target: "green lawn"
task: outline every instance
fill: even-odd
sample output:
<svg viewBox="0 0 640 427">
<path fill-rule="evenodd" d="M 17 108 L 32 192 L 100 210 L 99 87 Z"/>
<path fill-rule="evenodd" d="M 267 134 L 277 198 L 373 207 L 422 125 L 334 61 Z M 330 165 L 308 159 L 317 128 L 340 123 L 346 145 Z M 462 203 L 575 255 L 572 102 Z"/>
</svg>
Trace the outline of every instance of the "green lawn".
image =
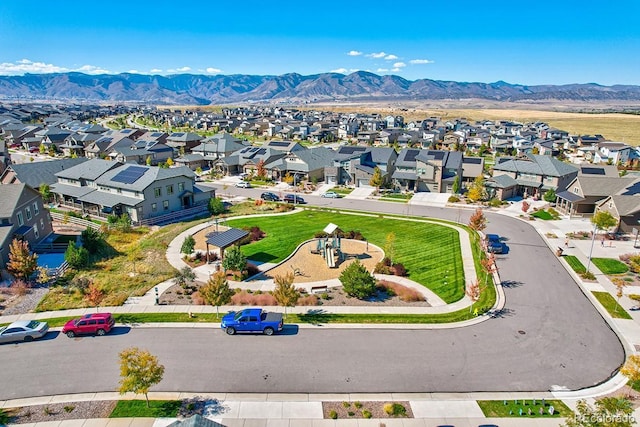
<svg viewBox="0 0 640 427">
<path fill-rule="evenodd" d="M 476 401 L 486 417 L 495 418 L 514 417 L 537 418 L 552 418 L 567 417 L 571 415 L 571 410 L 560 400 L 545 400 L 543 407 L 542 400 L 537 399 L 534 404 L 534 400 L 523 400 L 521 399 L 516 401 L 512 400 L 482 400 Z M 552 405 L 554 409 L 554 415 L 549 415 L 549 409 Z M 540 415 L 540 408 L 543 408 L 543 413 L 544 414 Z M 531 415 L 528 415 L 528 409 L 531 409 Z M 523 412 L 523 416 L 520 415 L 520 408 Z"/>
<path fill-rule="evenodd" d="M 147 402 L 144 400 L 120 400 L 108 418 L 142 417 L 153 418 L 167 417 L 172 418 L 176 417 L 181 405 L 181 401 L 151 400 L 149 401 L 150 407 L 147 407 Z"/>
<path fill-rule="evenodd" d="M 456 302 L 464 296 L 464 277 L 458 232 L 452 228 L 433 223 L 388 219 L 381 220 L 378 216 L 369 216 L 342 214 L 320 211 L 306 210 L 297 214 L 271 217 L 228 219 L 229 225 L 235 227 L 258 226 L 266 233 L 267 237 L 257 242 L 242 247 L 242 251 L 249 259 L 264 262 L 279 262 L 285 259 L 302 241 L 313 238 L 315 232 L 320 232 L 328 223 L 335 223 L 344 231 L 355 230 L 360 231 L 367 240 L 381 247 L 385 246 L 386 237 L 391 231 L 395 233 L 395 261 L 404 264 L 411 279 L 428 287 L 448 303 Z"/>
<path fill-rule="evenodd" d="M 581 262 L 578 258 L 572 255 L 565 255 L 567 256 L 563 256 L 563 258 L 577 274 L 582 274 L 586 272 L 586 268 Z"/>
<path fill-rule="evenodd" d="M 626 264 L 616 259 L 610 258 L 592 258 L 593 264 L 604 274 L 609 275 L 618 274 L 622 274 L 628 272 L 629 268 Z"/>
<path fill-rule="evenodd" d="M 551 214 L 544 210 L 539 210 L 532 213 L 531 216 L 544 220 L 551 220 L 555 218 L 551 215 Z"/>
<path fill-rule="evenodd" d="M 596 298 L 613 318 L 632 319 L 632 317 L 626 312 L 622 306 L 620 306 L 613 296 L 607 292 L 591 291 Z"/>
<path fill-rule="evenodd" d="M 353 188 L 345 187 L 334 187 L 330 190 L 344 196 L 349 194 L 354 190 Z"/>
</svg>

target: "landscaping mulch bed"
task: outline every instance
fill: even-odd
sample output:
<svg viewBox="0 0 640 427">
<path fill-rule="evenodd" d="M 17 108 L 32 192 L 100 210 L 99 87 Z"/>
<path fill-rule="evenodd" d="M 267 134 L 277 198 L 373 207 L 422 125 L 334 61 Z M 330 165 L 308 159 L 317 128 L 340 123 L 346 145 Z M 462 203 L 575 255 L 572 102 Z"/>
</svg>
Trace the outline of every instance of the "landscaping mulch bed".
<svg viewBox="0 0 640 427">
<path fill-rule="evenodd" d="M 331 410 L 337 413 L 337 419 L 364 419 L 363 411 L 370 411 L 372 419 L 393 418 L 413 418 L 411 407 L 408 401 L 396 401 L 392 402 L 382 401 L 372 401 L 348 402 L 348 407 L 341 401 L 322 402 L 323 412 L 324 419 L 331 419 Z M 384 410 L 385 403 L 394 403 L 401 404 L 406 410 L 405 416 L 394 416 L 387 414 Z M 357 404 L 361 404 L 360 408 L 356 407 Z"/>
<path fill-rule="evenodd" d="M 36 423 L 52 421 L 59 421 L 77 419 L 100 418 L 108 418 L 116 405 L 116 401 L 85 401 L 83 402 L 59 403 L 44 405 L 25 406 L 20 408 L 4 409 L 10 415 L 10 424 L 17 424 Z"/>
</svg>

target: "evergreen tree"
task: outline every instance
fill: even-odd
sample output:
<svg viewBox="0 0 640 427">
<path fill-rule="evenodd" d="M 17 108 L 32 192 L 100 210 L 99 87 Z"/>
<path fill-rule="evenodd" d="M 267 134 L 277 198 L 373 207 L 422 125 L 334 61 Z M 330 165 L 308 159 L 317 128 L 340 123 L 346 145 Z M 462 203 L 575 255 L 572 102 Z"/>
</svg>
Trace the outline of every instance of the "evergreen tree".
<svg viewBox="0 0 640 427">
<path fill-rule="evenodd" d="M 361 299 L 368 297 L 375 293 L 376 289 L 376 280 L 358 260 L 347 266 L 340 275 L 339 279 L 342 284 L 344 291 L 349 295 Z"/>
</svg>

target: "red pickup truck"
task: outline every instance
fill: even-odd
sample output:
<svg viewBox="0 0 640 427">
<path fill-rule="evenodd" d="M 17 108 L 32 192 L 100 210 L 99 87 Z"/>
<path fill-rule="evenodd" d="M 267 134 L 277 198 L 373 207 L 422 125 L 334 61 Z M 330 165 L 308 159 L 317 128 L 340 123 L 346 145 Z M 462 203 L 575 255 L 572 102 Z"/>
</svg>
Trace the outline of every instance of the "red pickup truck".
<svg viewBox="0 0 640 427">
<path fill-rule="evenodd" d="M 70 339 L 78 335 L 84 335 L 89 334 L 102 336 L 111 331 L 115 323 L 115 322 L 111 313 L 90 313 L 92 314 L 87 314 L 80 318 L 74 319 L 67 322 L 62 329 L 62 333 L 66 334 Z"/>
</svg>

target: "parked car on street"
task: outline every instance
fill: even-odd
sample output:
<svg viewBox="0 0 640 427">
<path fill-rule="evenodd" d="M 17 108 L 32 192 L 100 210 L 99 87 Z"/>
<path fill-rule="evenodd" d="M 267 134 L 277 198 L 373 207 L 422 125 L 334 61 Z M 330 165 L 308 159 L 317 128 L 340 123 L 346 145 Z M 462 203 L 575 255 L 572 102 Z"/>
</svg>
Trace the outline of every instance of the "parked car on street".
<svg viewBox="0 0 640 427">
<path fill-rule="evenodd" d="M 295 203 L 302 204 L 306 203 L 304 199 L 300 196 L 292 194 L 286 194 L 284 197 L 284 201 L 288 203 Z"/>
<path fill-rule="evenodd" d="M 235 186 L 239 188 L 250 188 L 252 187 L 250 183 L 251 182 L 245 181 L 241 181 L 235 184 Z"/>
<path fill-rule="evenodd" d="M 48 331 L 49 327 L 47 323 L 34 320 L 20 320 L 12 323 L 7 326 L 0 329 L 0 343 L 17 342 L 27 342 L 32 341 L 35 339 L 43 337 Z"/>
<path fill-rule="evenodd" d="M 279 201 L 281 200 L 279 196 L 272 192 L 263 192 L 261 195 L 261 199 L 267 201 Z"/>
<path fill-rule="evenodd" d="M 237 333 L 244 332 L 262 333 L 266 335 L 272 335 L 276 332 L 281 331 L 283 327 L 283 317 L 282 313 L 267 312 L 259 308 L 250 308 L 237 312 L 230 312 L 223 317 L 221 324 L 221 328 L 229 335 L 233 335 Z"/>
<path fill-rule="evenodd" d="M 485 238 L 486 238 L 487 246 L 487 251 L 491 253 L 500 254 L 504 253 L 503 252 L 503 242 L 501 241 L 499 236 L 495 234 L 487 234 Z"/>
<path fill-rule="evenodd" d="M 321 197 L 326 198 L 339 198 L 340 196 L 339 194 L 333 191 L 327 191 L 321 195 Z"/>
<path fill-rule="evenodd" d="M 68 321 L 63 327 L 62 332 L 70 338 L 72 338 L 78 335 L 95 335 L 102 336 L 111 331 L 115 323 L 113 316 L 109 313 L 90 313 L 79 318 Z"/>
</svg>

